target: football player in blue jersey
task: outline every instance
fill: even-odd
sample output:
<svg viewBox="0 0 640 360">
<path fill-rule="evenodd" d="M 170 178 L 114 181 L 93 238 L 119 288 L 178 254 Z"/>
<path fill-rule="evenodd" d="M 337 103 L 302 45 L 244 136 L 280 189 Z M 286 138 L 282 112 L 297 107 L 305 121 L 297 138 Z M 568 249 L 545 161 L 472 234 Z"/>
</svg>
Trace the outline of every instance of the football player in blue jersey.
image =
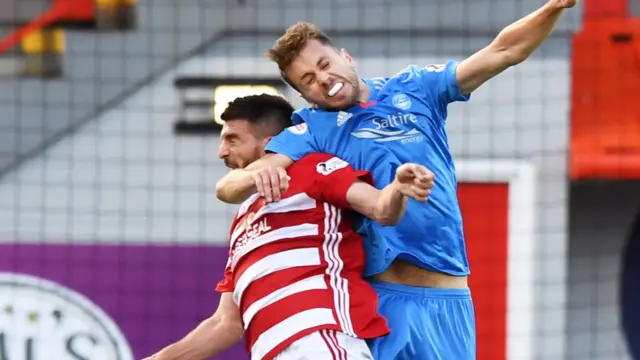
<svg viewBox="0 0 640 360">
<path fill-rule="evenodd" d="M 268 201 L 277 201 L 288 180 L 283 169 L 310 152 L 325 152 L 341 157 L 357 168 L 371 171 L 379 189 L 390 183 L 397 167 L 406 162 L 418 163 L 432 170 L 436 181 L 427 204 L 410 200 L 404 219 L 396 227 L 383 227 L 369 219 L 362 218 L 357 229 L 366 236 L 367 265 L 364 275 L 371 281 L 379 296 L 379 310 L 389 321 L 391 335 L 370 342 L 375 359 L 474 360 L 476 350 L 474 309 L 467 283 L 469 272 L 461 215 L 456 192 L 457 178 L 445 131 L 448 103 L 468 100 L 471 93 L 485 82 L 508 68 L 525 60 L 550 34 L 564 9 L 575 6 L 578 0 L 550 0 L 541 8 L 502 30 L 491 44 L 461 62 L 451 61 L 443 65 L 409 66 L 392 77 L 361 79 L 356 73 L 354 61 L 347 52 L 336 47 L 326 35 L 311 23 L 299 23 L 289 28 L 268 53 L 268 57 L 278 64 L 282 77 L 313 106 L 296 111 L 293 118 L 295 125 L 271 140 L 266 149 L 272 153 L 242 170 L 233 170 L 217 183 L 217 196 L 224 201 L 237 204 L 258 190 Z"/>
</svg>

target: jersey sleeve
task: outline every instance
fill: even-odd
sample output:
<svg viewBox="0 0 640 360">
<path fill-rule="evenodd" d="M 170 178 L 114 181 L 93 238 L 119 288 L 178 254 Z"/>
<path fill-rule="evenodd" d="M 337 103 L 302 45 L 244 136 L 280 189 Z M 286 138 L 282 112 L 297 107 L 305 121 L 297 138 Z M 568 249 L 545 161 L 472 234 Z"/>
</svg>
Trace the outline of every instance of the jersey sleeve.
<svg viewBox="0 0 640 360">
<path fill-rule="evenodd" d="M 234 288 L 233 275 L 231 267 L 231 258 L 229 258 L 226 265 L 223 279 L 218 283 L 216 287 L 216 291 L 223 293 L 226 292 L 233 292 Z"/>
<path fill-rule="evenodd" d="M 306 123 L 300 123 L 300 124 L 289 127 L 273 138 L 268 143 L 264 149 L 268 152 L 277 153 L 285 155 L 294 161 L 297 161 L 306 155 L 317 151 L 316 141 L 310 132 Z"/>
<path fill-rule="evenodd" d="M 445 64 L 421 66 L 411 65 L 406 69 L 404 74 L 408 79 L 412 79 L 419 86 L 419 91 L 426 101 L 433 106 L 439 111 L 443 122 L 446 117 L 448 104 L 459 101 L 464 102 L 468 101 L 471 97 L 467 94 L 462 94 L 457 81 L 456 74 L 456 70 L 459 62 L 454 61 L 450 61 Z"/>
<path fill-rule="evenodd" d="M 373 185 L 373 178 L 369 172 L 362 170 L 356 170 L 347 162 L 337 157 L 327 154 L 313 154 L 304 159 L 309 162 L 309 167 L 314 167 L 308 171 L 312 175 L 316 191 L 319 200 L 344 209 L 351 209 L 347 199 L 347 192 L 356 180 L 361 180 Z"/>
<path fill-rule="evenodd" d="M 416 70 L 420 82 L 425 90 L 426 90 L 439 101 L 446 104 L 458 101 L 468 101 L 470 97 L 468 94 L 462 94 L 457 82 L 456 71 L 459 62 L 455 61 L 450 61 L 445 64 L 436 65 L 434 64 L 416 68 Z"/>
</svg>

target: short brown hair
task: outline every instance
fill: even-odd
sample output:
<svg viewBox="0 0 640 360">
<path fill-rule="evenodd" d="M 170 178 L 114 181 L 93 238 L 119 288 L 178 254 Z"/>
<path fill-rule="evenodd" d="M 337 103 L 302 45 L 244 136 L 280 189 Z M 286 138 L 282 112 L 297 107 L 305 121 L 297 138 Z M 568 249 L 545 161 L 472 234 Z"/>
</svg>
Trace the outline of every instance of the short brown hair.
<svg viewBox="0 0 640 360">
<path fill-rule="evenodd" d="M 280 37 L 271 48 L 267 51 L 266 55 L 271 61 L 276 62 L 281 72 L 288 68 L 299 53 L 307 44 L 310 40 L 316 40 L 326 45 L 335 46 L 330 38 L 314 24 L 307 22 L 298 22 L 286 30 L 285 34 Z"/>
</svg>

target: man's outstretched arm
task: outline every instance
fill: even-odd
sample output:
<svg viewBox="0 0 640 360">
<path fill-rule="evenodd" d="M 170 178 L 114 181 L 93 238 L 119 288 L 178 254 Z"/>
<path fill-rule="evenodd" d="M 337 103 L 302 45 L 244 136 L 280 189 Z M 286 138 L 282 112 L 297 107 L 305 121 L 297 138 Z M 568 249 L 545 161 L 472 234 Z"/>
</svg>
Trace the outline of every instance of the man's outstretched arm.
<svg viewBox="0 0 640 360">
<path fill-rule="evenodd" d="M 346 199 L 352 209 L 357 212 L 375 221 L 384 226 L 392 226 L 397 224 L 401 220 L 404 215 L 408 199 L 411 198 L 421 202 L 426 202 L 434 181 L 433 173 L 421 165 L 415 164 L 406 164 L 399 167 L 396 172 L 396 176 L 393 182 L 381 190 L 379 190 L 364 181 L 358 180 L 349 188 L 346 195 Z"/>
<path fill-rule="evenodd" d="M 530 56 L 551 33 L 561 15 L 566 8 L 571 8 L 577 4 L 579 0 L 549 0 L 545 5 L 536 11 L 504 28 L 498 35 L 492 43 L 460 63 L 456 70 L 456 77 L 461 94 L 469 94 L 490 79 L 512 66 L 522 62 Z"/>
<path fill-rule="evenodd" d="M 271 153 L 252 163 L 244 169 L 236 169 L 231 171 L 216 183 L 216 194 L 218 199 L 226 203 L 235 204 L 239 204 L 243 202 L 252 195 L 259 192 L 264 197 L 267 202 L 278 201 L 281 195 L 288 187 L 288 177 L 285 170 L 294 162 L 286 155 Z"/>
<path fill-rule="evenodd" d="M 326 159 L 327 154 L 316 154 L 314 159 L 309 159 L 316 169 L 308 169 L 308 180 L 314 181 L 317 197 L 316 199 L 342 209 L 351 209 L 375 221 L 384 226 L 391 226 L 397 224 L 405 214 L 408 198 L 412 198 L 421 202 L 426 202 L 434 183 L 434 174 L 425 167 L 421 165 L 410 163 L 399 166 L 396 170 L 394 180 L 380 191 L 372 185 L 373 180 L 367 171 L 353 169 L 347 162 L 336 157 Z M 319 168 L 321 164 L 326 166 Z"/>
<path fill-rule="evenodd" d="M 234 345 L 240 340 L 244 332 L 239 310 L 232 297 L 232 293 L 228 292 L 222 294 L 219 306 L 214 315 L 204 321 L 181 340 L 166 347 L 154 355 L 144 360 L 203 360 L 220 353 Z"/>
</svg>

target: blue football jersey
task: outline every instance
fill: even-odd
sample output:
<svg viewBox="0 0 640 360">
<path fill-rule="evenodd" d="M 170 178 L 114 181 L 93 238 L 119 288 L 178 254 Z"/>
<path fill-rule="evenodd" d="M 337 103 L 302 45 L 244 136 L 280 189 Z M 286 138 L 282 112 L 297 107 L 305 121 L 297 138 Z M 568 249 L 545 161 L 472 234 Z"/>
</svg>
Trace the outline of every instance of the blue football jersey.
<svg viewBox="0 0 640 360">
<path fill-rule="evenodd" d="M 342 158 L 358 169 L 368 170 L 374 177 L 376 187 L 381 189 L 394 180 L 396 168 L 406 162 L 420 163 L 435 173 L 435 186 L 426 204 L 410 200 L 404 217 L 396 227 L 384 227 L 367 218 L 360 219 L 357 230 L 364 235 L 367 258 L 366 277 L 385 271 L 394 259 L 399 258 L 426 269 L 454 275 L 469 275 L 469 269 L 464 240 L 462 219 L 457 198 L 457 182 L 454 163 L 449 148 L 445 128 L 448 104 L 455 101 L 467 101 L 468 97 L 460 93 L 455 74 L 457 63 L 452 61 L 445 65 L 411 66 L 389 78 L 374 78 L 365 80 L 371 90 L 370 100 L 365 104 L 359 104 L 343 111 L 325 111 L 320 109 L 304 108 L 295 112 L 293 120 L 296 124 L 272 139 L 267 146 L 267 151 L 284 154 L 295 161 L 312 152 L 325 152 Z"/>
</svg>

